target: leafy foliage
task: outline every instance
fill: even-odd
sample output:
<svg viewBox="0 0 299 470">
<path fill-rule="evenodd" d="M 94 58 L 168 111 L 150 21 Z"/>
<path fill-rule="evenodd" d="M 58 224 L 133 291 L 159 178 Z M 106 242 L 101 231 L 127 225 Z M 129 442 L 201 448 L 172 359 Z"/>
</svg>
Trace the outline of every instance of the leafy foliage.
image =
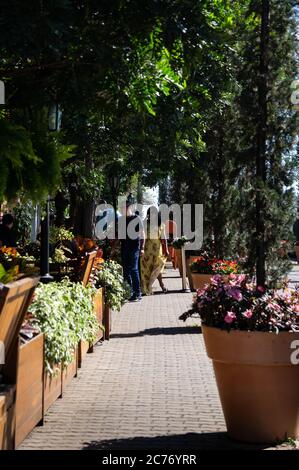
<svg viewBox="0 0 299 470">
<path fill-rule="evenodd" d="M 122 271 L 122 267 L 117 263 L 113 261 L 106 261 L 100 265 L 95 274 L 94 279 L 94 284 L 96 288 L 104 287 L 105 297 L 105 303 L 113 310 L 119 311 L 125 300 L 131 296 L 130 289 L 124 280 Z"/>
<path fill-rule="evenodd" d="M 22 127 L 11 123 L 6 119 L 0 119 L 0 150 L 1 160 L 0 183 L 0 200 L 3 201 L 4 197 L 13 198 L 19 189 L 25 190 L 30 194 L 34 193 L 34 187 L 29 186 L 25 183 L 28 170 L 28 166 L 36 166 L 39 161 L 38 157 L 34 151 L 30 137 L 27 131 Z"/>
<path fill-rule="evenodd" d="M 2 263 L 0 263 L 0 283 L 5 284 L 9 283 L 9 282 L 13 281 L 18 273 L 18 266 L 13 266 L 6 270 Z"/>
<path fill-rule="evenodd" d="M 21 197 L 19 202 L 15 205 L 13 210 L 14 214 L 14 226 L 13 228 L 16 234 L 17 240 L 19 244 L 23 245 L 29 243 L 33 213 L 34 207 L 32 201 L 26 199 Z"/>
<path fill-rule="evenodd" d="M 299 294 L 298 290 L 289 292 L 289 290 L 282 291 L 268 290 L 267 292 L 259 286 L 258 288 L 249 282 L 246 276 L 230 274 L 228 278 L 228 283 L 219 275 L 212 277 L 211 284 L 207 285 L 196 293 L 194 300 L 193 308 L 179 317 L 184 321 L 194 314 L 198 313 L 205 325 L 223 329 L 228 331 L 232 329 L 237 330 L 272 332 L 278 333 L 281 331 L 299 332 L 299 319 L 298 315 L 299 307 Z"/>
<path fill-rule="evenodd" d="M 45 364 L 47 371 L 52 375 L 55 371 L 55 366 L 60 363 L 66 367 L 73 359 L 72 355 L 80 340 L 93 341 L 100 326 L 94 313 L 93 306 L 93 297 L 96 291 L 91 287 L 84 287 L 79 283 L 71 283 L 68 279 L 64 279 L 61 283 L 40 284 L 36 290 L 34 300 L 30 307 L 30 311 L 34 318 L 32 321 L 33 325 L 39 328 L 45 335 Z"/>
<path fill-rule="evenodd" d="M 72 232 L 64 227 L 63 226 L 59 227 L 53 225 L 50 229 L 50 236 L 49 240 L 51 244 L 56 245 L 56 244 L 60 244 L 65 241 L 70 241 L 74 239 L 74 236 Z"/>
</svg>

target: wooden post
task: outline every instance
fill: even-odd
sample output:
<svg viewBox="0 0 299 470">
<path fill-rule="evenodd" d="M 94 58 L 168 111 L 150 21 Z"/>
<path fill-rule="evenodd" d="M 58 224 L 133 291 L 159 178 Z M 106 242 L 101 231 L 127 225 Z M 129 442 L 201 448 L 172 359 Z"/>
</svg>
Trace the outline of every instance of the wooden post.
<svg viewBox="0 0 299 470">
<path fill-rule="evenodd" d="M 187 282 L 186 271 L 186 260 L 185 249 L 184 244 L 181 249 L 182 263 L 182 291 L 185 292 L 190 292 L 190 290 L 189 286 Z"/>
</svg>

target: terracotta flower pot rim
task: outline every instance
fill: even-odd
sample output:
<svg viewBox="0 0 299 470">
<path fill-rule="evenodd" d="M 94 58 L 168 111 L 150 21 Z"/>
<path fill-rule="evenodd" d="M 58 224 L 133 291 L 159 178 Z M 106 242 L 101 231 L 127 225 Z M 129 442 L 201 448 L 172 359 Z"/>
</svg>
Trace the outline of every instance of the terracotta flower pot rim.
<svg viewBox="0 0 299 470">
<path fill-rule="evenodd" d="M 217 327 L 208 326 L 203 323 L 202 330 L 208 357 L 217 362 L 236 364 L 244 364 L 258 366 L 263 366 L 267 365 L 276 366 L 287 366 L 294 367 L 298 364 L 291 363 L 291 355 L 299 345 L 299 332 L 279 332 L 277 335 L 275 332 L 249 331 L 233 329 L 228 331 Z M 292 345 L 293 341 L 298 341 L 297 346 Z"/>
</svg>

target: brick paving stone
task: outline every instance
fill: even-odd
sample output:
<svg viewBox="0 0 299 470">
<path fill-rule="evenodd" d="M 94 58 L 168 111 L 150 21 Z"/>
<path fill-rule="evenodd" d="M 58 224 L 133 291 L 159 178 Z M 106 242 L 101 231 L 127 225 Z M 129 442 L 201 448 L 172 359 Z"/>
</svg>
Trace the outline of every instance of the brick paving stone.
<svg viewBox="0 0 299 470">
<path fill-rule="evenodd" d="M 35 428 L 19 448 L 23 450 L 72 449 L 149 449 L 153 448 L 202 449 L 254 449 L 262 447 L 233 442 L 227 437 L 225 424 L 215 382 L 211 363 L 206 355 L 198 319 L 194 318 L 183 323 L 177 317 L 191 306 L 192 293 L 181 293 L 181 281 L 176 272 L 168 267 L 165 273 L 165 283 L 170 291 L 167 295 L 158 291 L 152 296 L 143 298 L 141 303 L 127 303 L 119 313 L 114 313 L 111 340 L 96 346 L 94 354 L 88 354 L 79 373 L 66 390 L 62 399 L 58 399 L 48 412 L 43 426 Z"/>
</svg>

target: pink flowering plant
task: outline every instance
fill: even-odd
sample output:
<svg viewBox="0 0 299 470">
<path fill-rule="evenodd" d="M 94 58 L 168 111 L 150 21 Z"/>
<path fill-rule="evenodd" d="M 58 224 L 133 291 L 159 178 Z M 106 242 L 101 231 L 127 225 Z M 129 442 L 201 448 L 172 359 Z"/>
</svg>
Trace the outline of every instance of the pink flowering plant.
<svg viewBox="0 0 299 470">
<path fill-rule="evenodd" d="M 229 274 L 227 284 L 220 275 L 213 276 L 211 280 L 211 284 L 207 284 L 204 288 L 197 291 L 194 298 L 192 309 L 183 314 L 180 319 L 185 320 L 194 314 L 198 314 L 205 325 L 227 330 L 236 329 L 236 330 L 277 332 L 282 331 L 299 331 L 299 289 L 293 290 L 286 289 L 281 291 L 271 290 L 260 287 L 257 288 L 251 283 L 246 275 L 239 275 Z"/>
</svg>

